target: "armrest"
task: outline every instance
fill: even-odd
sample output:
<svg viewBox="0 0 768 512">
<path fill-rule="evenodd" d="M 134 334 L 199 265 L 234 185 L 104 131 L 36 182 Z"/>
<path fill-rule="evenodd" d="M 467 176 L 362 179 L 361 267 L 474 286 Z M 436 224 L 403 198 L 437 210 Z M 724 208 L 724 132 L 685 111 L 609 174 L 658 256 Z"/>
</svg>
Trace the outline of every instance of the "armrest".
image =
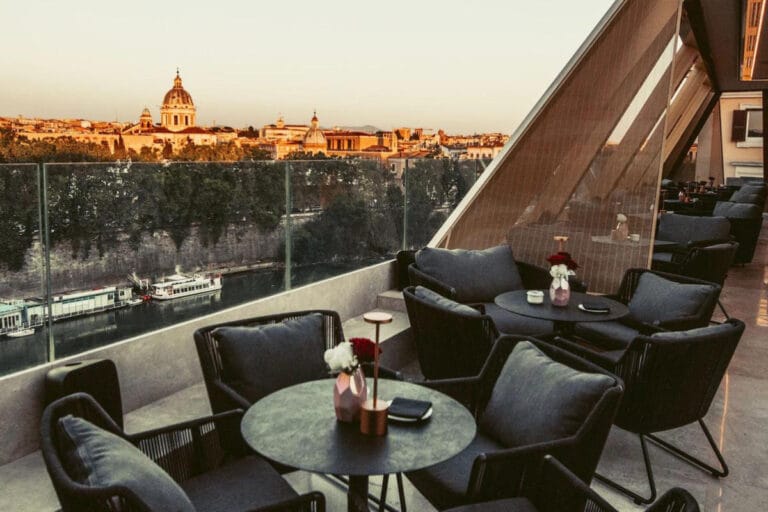
<svg viewBox="0 0 768 512">
<path fill-rule="evenodd" d="M 241 409 L 246 410 L 253 404 L 223 381 L 217 380 L 212 383 L 212 386 L 220 399 L 226 402 L 227 409 Z"/>
<path fill-rule="evenodd" d="M 526 289 L 548 289 L 552 281 L 552 279 L 548 269 L 533 264 L 520 261 L 516 261 L 517 267 L 520 274 L 523 286 Z"/>
<path fill-rule="evenodd" d="M 458 378 L 435 380 L 428 380 L 418 383 L 421 385 L 444 393 L 458 401 L 468 409 L 473 415 L 477 416 L 477 402 L 480 379 L 477 377 L 462 377 Z"/>
<path fill-rule="evenodd" d="M 380 364 L 379 367 L 379 377 L 381 378 L 395 380 L 404 380 L 402 374 L 398 371 L 391 369 Z M 373 377 L 373 363 L 369 362 L 365 362 L 361 364 L 363 369 L 363 373 L 368 377 Z"/>
<path fill-rule="evenodd" d="M 576 503 L 585 503 L 585 510 L 592 512 L 615 512 L 614 508 L 556 459 L 547 454 L 544 458 L 538 477 L 530 478 L 524 484 L 524 490 L 523 494 L 531 500 L 535 506 L 542 510 L 567 510 Z"/>
<path fill-rule="evenodd" d="M 411 264 L 408 268 L 409 276 L 412 285 L 416 286 L 420 285 L 430 289 L 450 299 L 455 300 L 457 293 L 455 289 L 447 284 L 419 270 L 415 264 Z"/>
<path fill-rule="evenodd" d="M 235 410 L 214 415 L 127 436 L 137 447 L 162 468 L 175 480 L 180 482 L 188 478 L 219 466 L 223 460 L 246 455 L 251 452 L 243 440 L 239 430 L 243 414 L 243 410 Z"/>
<path fill-rule="evenodd" d="M 325 512 L 325 496 L 321 493 L 316 491 L 301 495 L 297 497 L 275 504 L 267 506 L 251 509 L 247 512 L 298 512 L 302 511 Z"/>
<path fill-rule="evenodd" d="M 613 350 L 600 350 L 600 348 L 595 346 L 591 348 L 586 341 L 582 344 L 570 339 L 564 338 L 560 336 L 556 336 L 546 341 L 553 345 L 574 354 L 607 370 L 612 370 L 617 363 L 623 358 L 623 354 L 619 356 L 619 351 Z"/>
<path fill-rule="evenodd" d="M 479 454 L 474 460 L 466 493 L 467 497 L 474 502 L 486 500 L 499 497 L 499 490 L 504 489 L 504 498 L 519 495 L 528 475 L 534 474 L 539 467 L 544 456 L 572 446 L 574 440 L 570 437 L 555 441 L 483 453 Z"/>
</svg>

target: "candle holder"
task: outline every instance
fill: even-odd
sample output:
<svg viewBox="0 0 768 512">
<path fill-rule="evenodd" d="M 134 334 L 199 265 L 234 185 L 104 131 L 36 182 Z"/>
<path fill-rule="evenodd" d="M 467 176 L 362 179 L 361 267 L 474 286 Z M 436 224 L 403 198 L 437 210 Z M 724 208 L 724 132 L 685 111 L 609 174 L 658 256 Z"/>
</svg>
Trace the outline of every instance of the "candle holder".
<svg viewBox="0 0 768 512">
<path fill-rule="evenodd" d="M 380 339 L 380 325 L 392 322 L 392 315 L 382 312 L 370 312 L 363 315 L 364 322 L 375 324 L 375 341 L 376 347 L 374 355 L 373 398 L 365 401 L 361 407 L 360 416 L 360 429 L 362 433 L 367 435 L 382 436 L 387 433 L 387 423 L 388 403 L 382 400 L 378 400 L 379 345 Z"/>
</svg>

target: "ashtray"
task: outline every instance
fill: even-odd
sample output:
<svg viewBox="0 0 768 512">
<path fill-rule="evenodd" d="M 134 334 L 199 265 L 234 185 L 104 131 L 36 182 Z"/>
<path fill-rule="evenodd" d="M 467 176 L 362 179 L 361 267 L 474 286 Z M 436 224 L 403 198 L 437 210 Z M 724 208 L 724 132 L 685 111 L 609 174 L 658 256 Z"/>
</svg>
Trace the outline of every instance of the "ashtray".
<svg viewBox="0 0 768 512">
<path fill-rule="evenodd" d="M 527 302 L 531 304 L 543 304 L 544 298 L 544 292 L 540 290 L 527 290 Z"/>
</svg>

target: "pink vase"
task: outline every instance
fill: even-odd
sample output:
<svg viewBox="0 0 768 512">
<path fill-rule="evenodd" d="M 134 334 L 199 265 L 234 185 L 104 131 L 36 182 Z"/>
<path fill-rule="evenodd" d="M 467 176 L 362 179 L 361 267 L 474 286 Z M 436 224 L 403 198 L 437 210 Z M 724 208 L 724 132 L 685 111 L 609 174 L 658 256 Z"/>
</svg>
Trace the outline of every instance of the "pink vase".
<svg viewBox="0 0 768 512">
<path fill-rule="evenodd" d="M 334 406 L 337 419 L 343 422 L 351 422 L 358 421 L 360 416 L 360 409 L 363 403 L 367 398 L 367 387 L 365 377 L 361 369 L 357 368 L 351 375 L 343 372 L 339 374 L 334 385 Z"/>
<path fill-rule="evenodd" d="M 554 306 L 563 307 L 567 306 L 570 298 L 570 287 L 567 278 L 553 278 L 550 288 L 550 294 L 551 304 Z"/>
</svg>

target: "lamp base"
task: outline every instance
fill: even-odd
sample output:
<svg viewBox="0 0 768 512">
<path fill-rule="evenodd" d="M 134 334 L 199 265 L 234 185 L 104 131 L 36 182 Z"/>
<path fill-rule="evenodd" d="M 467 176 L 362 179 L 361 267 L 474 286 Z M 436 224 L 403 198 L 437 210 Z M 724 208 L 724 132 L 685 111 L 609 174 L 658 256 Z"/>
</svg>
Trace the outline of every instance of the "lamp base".
<svg viewBox="0 0 768 512">
<path fill-rule="evenodd" d="M 374 408 L 372 398 L 364 402 L 360 411 L 360 430 L 363 434 L 375 436 L 382 436 L 387 434 L 387 425 L 388 403 L 382 400 L 377 400 L 376 408 Z"/>
</svg>

